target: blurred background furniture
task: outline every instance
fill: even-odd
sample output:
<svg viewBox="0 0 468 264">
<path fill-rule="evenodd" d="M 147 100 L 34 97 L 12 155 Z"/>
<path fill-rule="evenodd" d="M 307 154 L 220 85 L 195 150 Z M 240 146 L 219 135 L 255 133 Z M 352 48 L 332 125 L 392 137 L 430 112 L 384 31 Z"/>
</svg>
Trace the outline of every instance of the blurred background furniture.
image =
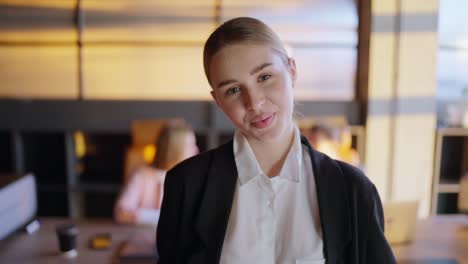
<svg viewBox="0 0 468 264">
<path fill-rule="evenodd" d="M 127 148 L 133 145 L 133 134 L 154 134 L 151 138 L 136 136 L 136 143 L 152 141 L 156 136 L 157 126 L 132 127 L 133 122 L 137 120 L 161 120 L 171 119 L 175 117 L 187 120 L 196 132 L 196 141 L 201 152 L 230 140 L 234 132 L 234 128 L 227 118 L 216 106 L 213 102 L 203 101 L 173 101 L 169 102 L 159 101 L 136 102 L 114 101 L 75 101 L 71 102 L 53 101 L 33 101 L 25 103 L 21 101 L 9 101 L 0 105 L 0 113 L 17 113 L 14 117 L 0 116 L 0 172 L 22 174 L 28 172 L 34 172 L 37 181 L 38 197 L 38 215 L 43 216 L 68 217 L 78 218 L 95 217 L 111 218 L 113 214 L 113 205 L 124 181 L 124 172 L 137 165 L 126 165 Z M 304 102 L 296 108 L 308 117 L 326 108 L 321 117 L 343 115 L 350 123 L 357 124 L 356 104 L 352 102 Z M 141 164 L 140 151 L 134 163 Z M 145 133 L 145 128 L 153 132 Z"/>
<path fill-rule="evenodd" d="M 465 215 L 440 215 L 432 216 L 427 219 L 417 221 L 414 239 L 410 242 L 391 245 L 398 263 L 416 263 L 420 264 L 433 263 L 453 263 L 452 260 L 459 264 L 468 264 L 468 217 Z"/>
<path fill-rule="evenodd" d="M 460 189 L 458 199 L 458 209 L 461 213 L 468 214 L 468 172 L 466 172 L 464 176 L 460 179 Z"/>
<path fill-rule="evenodd" d="M 453 214 L 459 211 L 457 206 L 461 189 L 461 180 L 468 170 L 468 128 L 442 128 L 437 130 L 434 158 L 434 171 L 433 178 L 432 201 L 432 214 Z"/>
<path fill-rule="evenodd" d="M 41 218 L 42 227 L 30 236 L 22 231 L 15 234 L 4 241 L 0 241 L 0 263 L 21 263 L 25 264 L 71 263 L 58 254 L 58 245 L 54 227 L 60 224 L 74 222 L 80 230 L 78 237 L 78 256 L 72 263 L 115 263 L 115 255 L 121 242 L 127 240 L 134 234 L 139 232 L 148 233 L 155 233 L 154 227 L 144 226 L 117 225 L 113 221 L 92 219 L 72 221 L 61 218 Z M 417 222 L 414 237 L 411 242 L 391 245 L 397 259 L 398 263 L 416 263 L 420 264 L 433 263 L 445 263 L 436 260 L 453 260 L 460 264 L 468 264 L 468 217 L 464 215 L 438 215 Z M 111 248 L 107 250 L 91 250 L 88 246 L 88 240 L 97 233 L 110 233 L 112 240 Z"/>
<path fill-rule="evenodd" d="M 29 235 L 24 232 L 19 232 L 5 240 L 0 242 L 0 263 L 44 264 L 57 263 L 80 263 L 84 264 L 93 263 L 117 263 L 116 254 L 122 243 L 138 233 L 149 234 L 156 234 L 156 227 L 146 226 L 118 225 L 110 220 L 88 220 L 72 221 L 61 218 L 44 218 L 40 220 L 41 224 L 40 229 L 33 234 Z M 73 259 L 66 259 L 59 253 L 58 242 L 55 229 L 59 224 L 73 223 L 78 227 L 79 231 L 77 239 L 77 246 L 78 256 Z M 109 233 L 111 237 L 111 245 L 109 249 L 99 250 L 94 250 L 89 248 L 89 239 L 95 234 Z"/>
<path fill-rule="evenodd" d="M 36 182 L 33 174 L 29 174 L 25 175 L 0 175 L 0 240 L 2 240 L 17 229 L 27 224 L 33 220 L 37 213 Z"/>
<path fill-rule="evenodd" d="M 416 225 L 418 218 L 418 201 L 401 201 L 397 202 L 388 202 L 384 204 L 385 230 L 385 235 L 387 239 L 390 244 L 411 243 L 414 238 L 415 233 L 416 229 Z"/>
</svg>

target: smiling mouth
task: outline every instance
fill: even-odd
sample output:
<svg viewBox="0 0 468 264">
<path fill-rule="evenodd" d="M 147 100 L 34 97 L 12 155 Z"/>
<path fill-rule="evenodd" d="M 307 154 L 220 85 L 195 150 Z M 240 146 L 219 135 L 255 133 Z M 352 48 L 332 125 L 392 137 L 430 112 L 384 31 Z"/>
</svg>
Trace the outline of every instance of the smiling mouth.
<svg viewBox="0 0 468 264">
<path fill-rule="evenodd" d="M 262 115 L 258 118 L 255 119 L 255 121 L 251 122 L 251 125 L 256 128 L 260 129 L 265 128 L 271 125 L 275 118 L 276 114 L 277 113 L 270 113 L 272 114 Z"/>
</svg>

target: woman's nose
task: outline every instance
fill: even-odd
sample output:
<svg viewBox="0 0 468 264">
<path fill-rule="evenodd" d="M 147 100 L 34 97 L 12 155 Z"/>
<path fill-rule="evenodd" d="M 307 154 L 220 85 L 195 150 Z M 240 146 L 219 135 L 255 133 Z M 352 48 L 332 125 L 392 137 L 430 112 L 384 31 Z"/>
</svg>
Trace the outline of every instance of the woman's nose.
<svg viewBox="0 0 468 264">
<path fill-rule="evenodd" d="M 264 104 L 265 100 L 265 98 L 263 94 L 260 90 L 261 89 L 250 88 L 246 88 L 248 89 L 244 89 L 243 97 L 245 105 L 248 110 L 256 110 L 260 108 Z"/>
</svg>

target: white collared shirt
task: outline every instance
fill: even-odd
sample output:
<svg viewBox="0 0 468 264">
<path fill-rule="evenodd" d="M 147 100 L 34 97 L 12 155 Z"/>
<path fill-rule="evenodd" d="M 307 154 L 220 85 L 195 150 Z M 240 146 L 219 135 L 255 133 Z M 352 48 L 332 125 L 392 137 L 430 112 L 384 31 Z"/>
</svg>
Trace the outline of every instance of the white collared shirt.
<svg viewBox="0 0 468 264">
<path fill-rule="evenodd" d="M 325 263 L 323 252 L 323 242 L 314 177 L 312 169 L 311 158 L 306 146 L 301 145 L 299 129 L 295 126 L 294 135 L 294 141 L 278 176 L 270 178 L 263 173 L 247 140 L 240 132 L 236 131 L 234 141 L 234 152 L 237 169 L 239 174 L 233 203 L 221 256 L 221 264 L 253 263 L 258 264 L 291 264 L 295 263 L 308 264 L 314 264 Z"/>
</svg>

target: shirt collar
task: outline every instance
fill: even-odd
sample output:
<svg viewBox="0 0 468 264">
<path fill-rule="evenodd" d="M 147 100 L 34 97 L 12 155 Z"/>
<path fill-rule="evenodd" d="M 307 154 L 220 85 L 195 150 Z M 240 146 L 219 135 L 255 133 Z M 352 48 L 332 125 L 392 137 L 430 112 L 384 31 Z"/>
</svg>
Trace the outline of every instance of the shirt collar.
<svg viewBox="0 0 468 264">
<path fill-rule="evenodd" d="M 239 180 L 241 186 L 257 176 L 262 176 L 266 177 L 258 163 L 254 153 L 247 140 L 240 131 L 236 130 L 234 138 L 234 155 L 238 173 Z M 294 135 L 293 144 L 288 154 L 281 170 L 277 178 L 283 179 L 295 182 L 300 182 L 302 167 L 302 151 L 300 133 L 296 125 L 294 128 Z"/>
</svg>

